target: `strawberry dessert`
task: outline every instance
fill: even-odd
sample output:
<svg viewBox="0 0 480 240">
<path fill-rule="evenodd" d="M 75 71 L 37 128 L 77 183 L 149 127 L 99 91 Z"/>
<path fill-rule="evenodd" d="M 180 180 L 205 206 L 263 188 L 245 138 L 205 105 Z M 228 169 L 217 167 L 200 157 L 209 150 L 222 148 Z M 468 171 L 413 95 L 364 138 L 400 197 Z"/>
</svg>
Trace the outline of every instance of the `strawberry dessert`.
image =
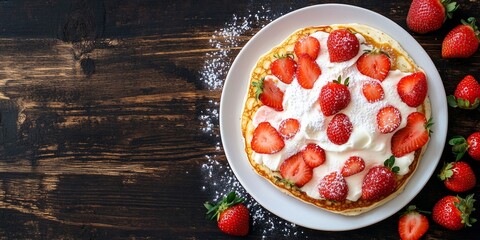
<svg viewBox="0 0 480 240">
<path fill-rule="evenodd" d="M 393 198 L 401 192 L 416 169 L 430 137 L 430 107 L 427 94 L 428 90 L 427 77 L 396 41 L 380 31 L 360 24 L 345 24 L 301 29 L 294 33 L 280 45 L 274 48 L 260 59 L 252 73 L 249 89 L 242 118 L 242 128 L 248 159 L 257 173 L 288 194 L 326 210 L 346 215 L 356 215 L 374 208 Z"/>
</svg>

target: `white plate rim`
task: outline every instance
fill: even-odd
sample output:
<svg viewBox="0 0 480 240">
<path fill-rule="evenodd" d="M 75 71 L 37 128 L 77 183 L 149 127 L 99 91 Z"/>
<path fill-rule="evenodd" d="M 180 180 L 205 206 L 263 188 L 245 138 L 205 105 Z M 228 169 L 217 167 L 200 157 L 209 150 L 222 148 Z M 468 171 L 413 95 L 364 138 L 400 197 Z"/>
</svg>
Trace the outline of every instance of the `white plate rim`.
<svg viewBox="0 0 480 240">
<path fill-rule="evenodd" d="M 321 4 L 295 10 L 275 20 L 260 30 L 242 49 L 232 64 L 225 81 L 220 101 L 220 107 L 219 118 L 221 139 L 225 154 L 232 170 L 239 181 L 249 194 L 261 205 L 274 214 L 284 219 L 301 226 L 317 230 L 342 231 L 357 229 L 374 224 L 387 218 L 396 213 L 411 201 L 422 189 L 433 173 L 440 159 L 445 144 L 448 124 L 448 111 L 445 90 L 439 73 L 431 59 L 422 47 L 407 31 L 391 20 L 370 10 L 355 6 L 343 4 Z M 317 25 L 340 24 L 343 23 L 358 23 L 377 28 L 397 40 L 419 66 L 424 69 L 428 76 L 429 88 L 428 93 L 432 107 L 432 116 L 435 123 L 432 128 L 433 133 L 423 158 L 414 174 L 402 193 L 394 199 L 381 206 L 366 213 L 356 216 L 345 216 L 331 213 L 300 201 L 281 192 L 264 179 L 256 174 L 251 167 L 246 157 L 241 129 L 241 113 L 247 91 L 250 73 L 259 57 L 281 42 L 293 32 L 300 28 Z M 311 16 L 320 16 L 313 20 Z"/>
</svg>

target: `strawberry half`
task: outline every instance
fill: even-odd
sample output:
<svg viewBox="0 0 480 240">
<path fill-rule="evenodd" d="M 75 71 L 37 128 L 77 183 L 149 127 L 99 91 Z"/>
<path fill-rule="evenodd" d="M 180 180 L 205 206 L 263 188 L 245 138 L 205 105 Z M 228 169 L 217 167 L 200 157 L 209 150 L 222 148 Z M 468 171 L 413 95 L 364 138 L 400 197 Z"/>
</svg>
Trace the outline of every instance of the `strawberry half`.
<svg viewBox="0 0 480 240">
<path fill-rule="evenodd" d="M 401 240 L 418 240 L 428 231 L 429 227 L 429 223 L 428 218 L 421 213 L 427 213 L 416 209 L 417 206 L 411 205 L 407 207 L 407 211 L 401 215 L 398 225 L 398 230 Z"/>
<path fill-rule="evenodd" d="M 465 162 L 460 161 L 458 162 L 445 163 L 438 177 L 444 182 L 444 185 L 450 190 L 456 192 L 464 192 L 470 190 L 474 188 L 476 184 L 476 177 L 472 169 L 469 164 Z"/>
<path fill-rule="evenodd" d="M 390 105 L 379 110 L 376 117 L 377 125 L 378 130 L 382 133 L 390 133 L 396 130 L 399 126 L 401 122 L 401 115 L 400 111 L 396 108 Z"/>
<path fill-rule="evenodd" d="M 376 81 L 366 81 L 362 86 L 362 92 L 367 101 L 371 103 L 379 101 L 383 99 L 384 99 L 384 91 L 380 83 Z"/>
<path fill-rule="evenodd" d="M 296 42 L 294 47 L 294 51 L 297 57 L 307 54 L 309 56 L 313 59 L 315 59 L 318 57 L 320 49 L 320 44 L 319 42 L 316 38 L 309 36 L 301 39 Z"/>
<path fill-rule="evenodd" d="M 479 45 L 480 33 L 477 26 L 475 24 L 475 17 L 471 17 L 466 20 L 468 21 L 461 20 L 462 24 L 452 29 L 445 37 L 442 43 L 442 58 L 467 58 L 472 56 L 477 50 Z"/>
<path fill-rule="evenodd" d="M 363 159 L 361 157 L 357 156 L 350 156 L 345 163 L 341 171 L 341 174 L 345 177 L 351 176 L 364 170 L 365 168 L 365 163 Z"/>
<path fill-rule="evenodd" d="M 413 112 L 407 118 L 407 125 L 403 128 L 394 133 L 391 140 L 391 148 L 392 154 L 396 157 L 400 157 L 417 150 L 421 148 L 428 142 L 430 133 L 430 128 L 433 124 L 430 119 L 428 123 L 423 113 Z"/>
<path fill-rule="evenodd" d="M 280 173 L 283 178 L 287 181 L 287 183 L 296 185 L 297 187 L 301 187 L 307 183 L 312 179 L 313 175 L 313 170 L 304 161 L 301 153 L 297 153 L 284 161 L 280 166 Z"/>
<path fill-rule="evenodd" d="M 362 74 L 378 80 L 383 81 L 387 76 L 390 70 L 391 66 L 390 57 L 379 49 L 374 49 L 370 51 L 367 51 L 357 60 L 356 65 L 357 68 Z"/>
<path fill-rule="evenodd" d="M 353 130 L 353 126 L 348 117 L 348 116 L 342 113 L 340 113 L 335 115 L 329 123 L 327 127 L 327 136 L 330 141 L 335 144 L 340 145 L 345 144 L 343 143 L 349 142 L 348 141 Z"/>
<path fill-rule="evenodd" d="M 465 227 L 470 227 L 477 221 L 470 216 L 475 209 L 474 206 L 475 199 L 473 198 L 475 194 L 471 194 L 464 198 L 457 196 L 448 195 L 439 200 L 434 206 L 432 212 L 432 217 L 433 221 L 442 226 L 448 229 L 453 230 L 459 230 Z"/>
<path fill-rule="evenodd" d="M 362 199 L 367 200 L 376 200 L 387 196 L 394 191 L 397 185 L 396 182 L 396 177 L 395 173 L 399 172 L 399 167 L 395 166 L 394 168 L 395 158 L 392 156 L 384 162 L 384 166 L 380 165 L 372 167 L 368 172 L 365 177 L 362 184 Z"/>
<path fill-rule="evenodd" d="M 276 84 L 271 78 L 263 78 L 259 81 L 256 81 L 252 83 L 253 85 L 256 89 L 256 97 L 264 104 L 278 111 L 283 111 L 283 101 L 284 93 Z"/>
<path fill-rule="evenodd" d="M 306 89 L 312 89 L 314 85 L 321 73 L 321 69 L 320 68 L 313 58 L 312 58 L 308 55 L 305 54 L 298 57 L 298 65 L 296 75 L 297 73 L 297 80 L 300 85 L 301 86 Z"/>
<path fill-rule="evenodd" d="M 321 88 L 321 91 L 318 99 L 321 109 L 322 113 L 326 116 L 331 116 L 337 113 L 348 106 L 349 102 L 350 104 L 351 96 L 349 89 L 348 91 L 349 78 L 345 79 L 343 83 L 340 75 L 337 80 L 329 82 Z"/>
<path fill-rule="evenodd" d="M 330 62 L 342 62 L 350 60 L 358 54 L 360 44 L 357 38 L 350 30 L 346 29 L 338 29 L 331 32 L 328 37 L 327 41 L 327 45 L 329 54 Z"/>
<path fill-rule="evenodd" d="M 423 34 L 429 32 L 439 29 L 443 24 L 447 18 L 452 18 L 452 13 L 459 7 L 456 3 L 449 0 L 413 0 L 411 4 L 408 12 L 406 21 L 408 26 L 412 31 Z"/>
<path fill-rule="evenodd" d="M 236 196 L 235 192 L 231 192 L 216 204 L 214 204 L 207 202 L 203 204 L 207 210 L 207 218 L 212 220 L 216 218 L 218 227 L 223 232 L 230 235 L 239 236 L 246 236 L 249 231 L 249 211 L 247 207 L 243 204 L 244 199 Z"/>
<path fill-rule="evenodd" d="M 461 159 L 465 153 L 466 152 L 474 159 L 478 161 L 480 161 L 480 132 L 475 132 L 470 135 L 469 135 L 467 139 L 461 136 L 457 136 L 449 140 L 449 143 L 452 147 L 452 152 L 456 155 L 456 159 L 457 161 Z"/>
<path fill-rule="evenodd" d="M 254 152 L 265 154 L 272 154 L 277 152 L 283 149 L 285 145 L 284 141 L 280 135 L 274 127 L 268 122 L 261 122 L 254 131 L 251 143 L 252 148 Z"/>
<path fill-rule="evenodd" d="M 324 163 L 326 159 L 326 155 L 324 149 L 317 145 L 318 144 L 310 143 L 301 151 L 303 159 L 308 166 L 312 168 L 318 167 Z"/>
<path fill-rule="evenodd" d="M 300 123 L 297 119 L 291 118 L 290 118 L 283 120 L 280 124 L 278 130 L 284 139 L 289 139 L 293 138 L 300 129 Z"/>
<path fill-rule="evenodd" d="M 339 202 L 346 200 L 348 193 L 348 188 L 347 183 L 343 176 L 337 171 L 335 171 L 327 175 L 320 181 L 319 188 L 320 195 L 326 199 Z"/>
<path fill-rule="evenodd" d="M 425 74 L 422 72 L 417 72 L 404 77 L 398 82 L 397 87 L 397 91 L 402 101 L 411 107 L 417 107 L 422 104 L 425 99 L 427 95 L 428 88 Z"/>
<path fill-rule="evenodd" d="M 296 71 L 296 62 L 288 55 L 284 56 L 277 56 L 276 55 L 277 59 L 271 63 L 270 67 L 271 73 L 275 76 L 281 81 L 287 84 L 290 84 L 293 80 L 294 75 Z"/>
<path fill-rule="evenodd" d="M 467 75 L 458 83 L 455 90 L 454 95 L 449 95 L 447 98 L 448 104 L 452 107 L 458 107 L 464 109 L 474 109 L 478 107 L 480 103 L 480 85 L 476 79 L 471 75 Z"/>
</svg>

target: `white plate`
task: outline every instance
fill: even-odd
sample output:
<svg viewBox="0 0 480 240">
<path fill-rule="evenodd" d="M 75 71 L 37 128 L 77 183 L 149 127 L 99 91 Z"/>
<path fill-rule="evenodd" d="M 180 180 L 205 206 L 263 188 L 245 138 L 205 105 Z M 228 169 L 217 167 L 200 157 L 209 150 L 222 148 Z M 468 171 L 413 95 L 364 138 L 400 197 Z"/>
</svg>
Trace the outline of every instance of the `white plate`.
<svg viewBox="0 0 480 240">
<path fill-rule="evenodd" d="M 426 52 L 410 34 L 394 22 L 387 18 L 374 12 L 354 6 L 338 4 L 323 4 L 304 8 L 285 15 L 272 22 L 256 34 L 243 48 L 233 63 L 227 77 L 222 93 L 220 105 L 220 128 L 222 141 L 226 156 L 233 171 L 240 182 L 252 197 L 265 208 L 283 219 L 308 228 L 322 230 L 339 231 L 355 229 L 370 225 L 380 221 L 392 215 L 408 204 L 425 185 L 434 171 L 440 158 L 445 143 L 448 119 L 446 96 L 442 81 L 436 68 Z M 429 87 L 429 95 L 432 105 L 434 125 L 431 140 L 417 171 L 413 176 L 402 194 L 389 202 L 373 210 L 358 216 L 350 217 L 331 213 L 302 202 L 279 191 L 268 182 L 254 172 L 249 163 L 244 148 L 244 144 L 241 131 L 241 116 L 244 102 L 249 82 L 249 76 L 259 57 L 281 42 L 297 29 L 310 26 L 337 24 L 342 23 L 358 23 L 368 25 L 376 28 L 396 39 L 411 56 L 418 65 L 427 72 Z"/>
</svg>

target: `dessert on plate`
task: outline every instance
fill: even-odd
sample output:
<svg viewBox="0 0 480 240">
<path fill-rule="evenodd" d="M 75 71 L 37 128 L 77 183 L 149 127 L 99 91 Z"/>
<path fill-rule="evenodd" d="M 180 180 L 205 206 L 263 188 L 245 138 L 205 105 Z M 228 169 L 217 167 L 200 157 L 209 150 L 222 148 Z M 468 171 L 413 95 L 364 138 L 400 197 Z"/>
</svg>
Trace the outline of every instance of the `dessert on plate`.
<svg viewBox="0 0 480 240">
<path fill-rule="evenodd" d="M 345 215 L 356 215 L 370 210 L 394 198 L 401 193 L 418 166 L 430 138 L 431 112 L 428 94 L 427 76 L 396 40 L 379 30 L 362 24 L 337 24 L 336 25 L 309 27 L 297 30 L 286 39 L 261 57 L 252 71 L 242 115 L 241 127 L 248 159 L 255 172 L 266 179 L 280 190 L 298 199 L 329 211 Z"/>
</svg>

